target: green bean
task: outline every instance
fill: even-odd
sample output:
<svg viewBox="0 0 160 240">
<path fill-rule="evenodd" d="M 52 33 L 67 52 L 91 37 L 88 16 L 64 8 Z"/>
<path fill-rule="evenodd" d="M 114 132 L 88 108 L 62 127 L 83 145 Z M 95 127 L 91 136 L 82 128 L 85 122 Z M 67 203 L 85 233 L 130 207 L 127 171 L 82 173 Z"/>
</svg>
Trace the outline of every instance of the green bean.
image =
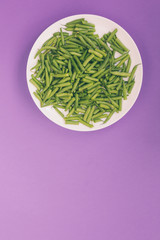
<svg viewBox="0 0 160 240">
<path fill-rule="evenodd" d="M 65 49 L 61 47 L 58 49 L 63 53 L 68 54 L 66 55 L 70 56 L 70 52 Z"/>
<path fill-rule="evenodd" d="M 80 113 L 78 112 L 82 113 L 85 113 L 85 110 L 81 108 L 77 108 L 76 111 L 76 112 Z"/>
<path fill-rule="evenodd" d="M 55 88 L 54 88 L 52 92 L 50 94 L 49 98 L 53 97 L 56 92 L 58 91 L 58 87 L 57 87 Z"/>
<path fill-rule="evenodd" d="M 59 67 L 56 60 L 54 59 L 53 58 L 53 63 L 55 67 L 59 70 Z"/>
<path fill-rule="evenodd" d="M 91 83 L 92 81 L 88 79 L 83 78 L 82 81 L 86 83 Z"/>
<path fill-rule="evenodd" d="M 76 27 L 87 29 L 90 29 L 90 26 L 89 26 L 82 24 L 76 24 Z"/>
<path fill-rule="evenodd" d="M 99 70 L 100 70 L 106 66 L 107 64 L 109 59 L 109 55 L 107 55 L 107 56 L 103 63 L 100 65 Z"/>
<path fill-rule="evenodd" d="M 123 96 L 124 100 L 127 100 L 127 91 L 124 81 L 123 82 Z"/>
<path fill-rule="evenodd" d="M 35 70 L 39 69 L 40 65 L 41 67 L 41 63 L 39 61 L 35 66 L 30 69 L 31 70 L 37 69 Z"/>
<path fill-rule="evenodd" d="M 56 43 L 56 39 L 57 41 L 56 37 L 52 37 L 50 38 L 45 42 L 44 43 L 42 46 L 42 47 L 52 45 L 50 44 Z"/>
<path fill-rule="evenodd" d="M 84 68 L 88 63 L 90 60 L 91 62 L 91 60 L 94 56 L 92 53 L 84 62 L 83 64 Z"/>
<path fill-rule="evenodd" d="M 78 35 L 78 37 L 83 45 L 87 47 L 89 47 L 89 46 L 86 42 L 82 36 Z"/>
<path fill-rule="evenodd" d="M 134 82 L 130 85 L 132 86 L 129 86 L 128 91 L 129 95 L 131 93 L 135 83 L 135 81 L 132 81 Z"/>
<path fill-rule="evenodd" d="M 85 76 L 85 79 L 90 79 L 88 80 L 97 81 L 95 82 L 99 81 L 97 78 L 88 76 Z"/>
<path fill-rule="evenodd" d="M 42 107 L 45 107 L 50 106 L 54 104 L 54 100 L 48 100 L 47 102 L 43 103 L 42 102 Z"/>
<path fill-rule="evenodd" d="M 97 78 L 100 79 L 105 75 L 107 74 L 105 73 L 107 73 L 111 70 L 109 69 L 106 70 L 101 72 L 103 73 L 99 74 Z M 99 69 L 99 71 L 100 71 L 100 70 Z"/>
<path fill-rule="evenodd" d="M 112 88 L 118 85 L 117 84 L 117 83 L 113 84 L 109 84 L 108 83 L 107 88 Z"/>
<path fill-rule="evenodd" d="M 81 59 L 83 62 L 86 55 L 88 52 L 88 50 L 85 50 L 83 53 L 82 57 L 81 55 Z"/>
<path fill-rule="evenodd" d="M 130 56 L 127 63 L 126 70 L 124 71 L 129 72 L 131 64 L 131 60 Z"/>
<path fill-rule="evenodd" d="M 129 57 L 129 55 L 125 55 L 127 56 L 121 60 L 116 66 L 116 67 L 120 67 Z"/>
<path fill-rule="evenodd" d="M 76 56 L 74 55 L 78 56 L 81 56 L 81 54 L 76 52 L 70 52 L 71 55 Z"/>
<path fill-rule="evenodd" d="M 92 53 L 98 57 L 101 58 L 103 58 L 103 55 L 95 50 L 89 49 L 88 52 Z"/>
<path fill-rule="evenodd" d="M 85 121 L 80 118 L 79 121 L 81 123 L 86 126 L 90 128 L 93 128 L 93 125 L 88 123 L 88 122 Z"/>
<path fill-rule="evenodd" d="M 91 106 L 89 106 L 86 111 L 84 115 L 83 120 L 86 121 L 90 112 L 91 108 Z"/>
<path fill-rule="evenodd" d="M 44 70 L 44 66 L 42 66 L 40 70 L 38 72 L 36 77 L 39 78 L 43 72 Z"/>
<path fill-rule="evenodd" d="M 70 78 L 72 75 L 71 62 L 71 61 L 69 58 L 68 63 L 68 67 Z"/>
<path fill-rule="evenodd" d="M 45 96 L 43 100 L 45 102 L 49 97 L 52 91 L 53 90 L 49 89 L 45 92 Z"/>
<path fill-rule="evenodd" d="M 84 18 L 79 18 L 81 19 L 77 19 L 70 22 L 66 24 L 66 26 L 74 24 L 82 23 L 80 22 L 84 21 Z"/>
<path fill-rule="evenodd" d="M 74 56 L 74 58 L 82 72 L 86 70 L 85 69 L 83 65 L 81 63 L 78 57 L 76 56 Z"/>
<path fill-rule="evenodd" d="M 57 59 L 56 62 L 62 65 L 66 66 L 66 63 L 63 61 Z"/>
<path fill-rule="evenodd" d="M 96 47 L 96 46 L 92 40 L 88 37 L 84 35 L 82 35 L 85 41 L 92 47 L 93 47 L 94 50 Z M 88 31 L 88 30 L 87 29 L 87 31 Z"/>
<path fill-rule="evenodd" d="M 35 78 L 37 77 L 34 77 L 33 73 L 31 76 L 33 81 L 38 85 L 40 89 L 37 90 L 39 90 L 43 87 L 42 83 L 39 81 L 37 81 L 39 80 Z"/>
<path fill-rule="evenodd" d="M 96 77 L 101 74 L 101 73 L 105 71 L 104 67 L 103 69 L 101 69 L 91 76 L 95 78 Z"/>
<path fill-rule="evenodd" d="M 117 32 L 119 30 L 115 29 L 110 35 L 107 40 L 109 42 L 110 42 Z"/>
<path fill-rule="evenodd" d="M 74 81 L 76 77 L 76 72 L 73 72 L 72 78 L 71 81 Z"/>
<path fill-rule="evenodd" d="M 69 117 L 75 112 L 75 108 L 73 106 L 73 109 L 72 107 L 66 117 L 68 118 Z"/>
<path fill-rule="evenodd" d="M 102 111 L 98 112 L 98 113 L 93 115 L 92 118 L 93 120 L 99 117 L 103 116 L 104 112 L 100 112 Z"/>
<path fill-rule="evenodd" d="M 109 109 L 111 108 L 107 105 L 109 104 L 105 104 L 101 103 L 100 106 L 102 108 Z"/>
<path fill-rule="evenodd" d="M 97 48 L 95 50 L 101 54 L 105 57 L 108 55 L 103 51 Z"/>
<path fill-rule="evenodd" d="M 98 39 L 100 45 L 108 52 L 110 52 L 110 48 L 108 47 L 107 43 L 105 43 L 100 39 Z"/>
<path fill-rule="evenodd" d="M 110 113 L 107 117 L 105 121 L 104 119 L 103 125 L 104 124 L 108 121 L 109 121 L 109 120 L 112 116 L 114 114 L 115 110 L 111 110 L 113 111 L 111 112 Z"/>
<path fill-rule="evenodd" d="M 46 46 L 42 47 L 40 50 L 39 48 L 39 52 L 38 50 L 34 58 L 36 58 L 42 51 L 47 50 L 56 50 L 56 47 L 50 46 Z"/>
<path fill-rule="evenodd" d="M 52 75 L 56 78 L 60 78 L 67 77 L 69 76 L 69 73 L 66 73 L 62 74 L 56 74 Z"/>
<path fill-rule="evenodd" d="M 63 87 L 70 86 L 72 84 L 70 82 L 67 82 L 58 84 L 54 85 L 57 87 Z"/>
<path fill-rule="evenodd" d="M 96 118 L 92 121 L 94 121 L 94 123 L 101 122 L 103 120 L 100 118 Z"/>
<path fill-rule="evenodd" d="M 68 110 L 71 105 L 72 105 L 75 100 L 74 96 L 68 103 L 66 106 L 65 110 Z"/>
<path fill-rule="evenodd" d="M 79 125 L 79 121 L 66 120 L 65 119 L 65 123 L 68 124 L 75 125 Z"/>
<path fill-rule="evenodd" d="M 116 37 L 116 39 L 115 40 L 122 49 L 127 52 L 129 51 L 127 47 Z"/>
<path fill-rule="evenodd" d="M 79 98 L 77 92 L 75 95 L 75 109 L 79 108 L 78 107 L 78 102 Z"/>
<path fill-rule="evenodd" d="M 139 64 L 138 64 L 134 66 L 130 74 L 128 81 L 128 83 L 132 80 L 136 71 Z"/>
<path fill-rule="evenodd" d="M 111 104 L 117 108 L 119 107 L 117 103 L 113 100 L 114 99 L 109 97 L 109 99 L 111 102 Z"/>
<path fill-rule="evenodd" d="M 83 92 L 83 90 L 88 88 L 88 90 L 90 86 L 93 86 L 93 83 L 92 82 L 88 84 L 86 84 L 82 87 L 79 88 L 80 93 L 82 90 Z"/>
<path fill-rule="evenodd" d="M 89 113 L 87 119 L 88 124 L 89 123 L 91 119 L 95 109 L 95 105 L 94 107 L 93 105 Z"/>
<path fill-rule="evenodd" d="M 95 25 L 88 22 L 83 19 L 82 22 L 83 25 L 90 26 L 91 27 L 95 27 Z"/>
<path fill-rule="evenodd" d="M 41 97 L 39 96 L 37 92 L 33 92 L 33 93 L 40 102 L 42 101 Z"/>
<path fill-rule="evenodd" d="M 72 97 L 74 95 L 71 93 L 57 93 L 56 96 L 61 97 Z"/>
<path fill-rule="evenodd" d="M 60 116 L 64 119 L 64 115 L 63 114 L 59 109 L 54 106 L 53 105 L 54 108 Z"/>
<path fill-rule="evenodd" d="M 75 115 L 73 116 L 67 117 L 64 119 L 69 120 L 79 120 L 79 115 Z"/>
<path fill-rule="evenodd" d="M 130 76 L 130 73 L 123 72 L 119 72 L 115 71 L 110 73 L 117 76 L 128 77 Z"/>
<path fill-rule="evenodd" d="M 61 93 L 62 93 L 67 91 L 71 89 L 72 89 L 72 85 L 69 86 L 65 87 L 64 87 L 58 92 Z"/>
<path fill-rule="evenodd" d="M 98 57 L 94 55 L 94 59 L 99 62 L 103 62 L 103 59 Z"/>
<path fill-rule="evenodd" d="M 123 110 L 122 109 L 122 98 L 118 100 L 119 104 L 119 111 Z"/>
<path fill-rule="evenodd" d="M 73 65 L 77 73 L 81 71 L 79 69 L 73 58 L 71 58 L 72 65 Z"/>
<path fill-rule="evenodd" d="M 80 79 L 78 77 L 74 84 L 72 90 L 72 92 L 76 92 L 75 91 L 78 85 Z"/>
<path fill-rule="evenodd" d="M 110 47 L 114 50 L 122 54 L 123 54 L 124 50 L 121 49 L 111 44 Z"/>
<path fill-rule="evenodd" d="M 88 71 L 92 70 L 97 63 L 97 61 L 95 61 L 87 68 L 87 72 Z"/>
<path fill-rule="evenodd" d="M 62 43 L 63 46 L 64 44 L 64 38 L 62 30 L 62 28 L 60 28 L 61 37 Z"/>
<path fill-rule="evenodd" d="M 99 92 L 95 93 L 91 98 L 92 100 L 96 100 L 95 99 L 99 94 Z"/>
</svg>

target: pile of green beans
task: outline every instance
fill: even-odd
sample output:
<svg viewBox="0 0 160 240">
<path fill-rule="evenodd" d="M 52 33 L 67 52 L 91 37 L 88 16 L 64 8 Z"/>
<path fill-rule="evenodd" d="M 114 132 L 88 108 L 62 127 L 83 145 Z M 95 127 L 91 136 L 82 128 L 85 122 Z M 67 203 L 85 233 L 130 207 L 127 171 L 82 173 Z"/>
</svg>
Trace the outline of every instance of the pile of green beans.
<svg viewBox="0 0 160 240">
<path fill-rule="evenodd" d="M 122 110 L 122 99 L 126 100 L 133 88 L 135 83 L 135 73 L 138 65 L 135 65 L 130 72 L 131 63 L 131 59 L 127 48 L 116 35 L 117 29 L 112 32 L 109 32 L 101 38 L 95 33 L 95 25 L 82 18 L 73 21 L 66 24 L 63 32 L 61 27 L 60 32 L 54 33 L 52 37 L 46 41 L 36 53 L 35 58 L 38 57 L 37 64 L 31 69 L 33 72 L 30 81 L 36 88 L 34 94 L 37 99 L 39 99 L 41 107 L 52 106 L 61 116 L 64 120 L 66 124 L 72 124 L 77 125 L 80 123 L 88 127 L 92 128 L 96 122 L 100 122 L 105 123 L 112 117 L 114 113 Z M 119 57 L 115 57 L 115 52 L 119 52 Z"/>
</svg>

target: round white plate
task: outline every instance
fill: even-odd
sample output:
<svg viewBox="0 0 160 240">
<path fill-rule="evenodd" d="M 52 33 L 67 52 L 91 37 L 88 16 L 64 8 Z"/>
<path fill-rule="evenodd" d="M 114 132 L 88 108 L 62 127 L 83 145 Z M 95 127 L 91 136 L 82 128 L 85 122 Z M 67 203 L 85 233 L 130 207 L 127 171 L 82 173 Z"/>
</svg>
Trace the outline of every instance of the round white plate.
<svg viewBox="0 0 160 240">
<path fill-rule="evenodd" d="M 118 121 L 131 109 L 135 102 L 139 94 L 141 87 L 142 83 L 143 69 L 142 60 L 138 49 L 135 43 L 129 34 L 120 26 L 116 23 L 106 18 L 100 16 L 87 14 L 79 14 L 81 15 L 76 15 L 64 18 L 56 22 L 47 28 L 38 38 L 34 44 L 30 52 L 27 64 L 27 80 L 29 91 L 35 103 L 42 113 L 48 118 L 55 123 L 65 128 L 78 131 L 92 131 L 101 129 L 106 127 Z M 106 124 L 98 123 L 94 124 L 94 128 L 89 128 L 81 124 L 77 125 L 67 125 L 58 113 L 54 109 L 54 108 L 50 106 L 42 108 L 40 106 L 39 100 L 35 97 L 33 93 L 36 89 L 29 81 L 32 73 L 30 69 L 36 64 L 37 60 L 33 59 L 38 49 L 41 48 L 42 44 L 54 34 L 52 33 L 59 31 L 61 26 L 70 21 L 74 20 L 79 18 L 84 18 L 91 23 L 95 24 L 96 29 L 96 33 L 101 37 L 104 33 L 108 33 L 108 31 L 112 31 L 117 27 L 118 31 L 117 35 L 124 44 L 130 50 L 130 54 L 132 62 L 131 69 L 136 64 L 140 64 L 137 69 L 135 76 L 135 84 L 133 89 L 131 93 L 126 100 L 122 102 L 122 111 L 118 113 L 114 113 L 112 117 Z"/>
</svg>

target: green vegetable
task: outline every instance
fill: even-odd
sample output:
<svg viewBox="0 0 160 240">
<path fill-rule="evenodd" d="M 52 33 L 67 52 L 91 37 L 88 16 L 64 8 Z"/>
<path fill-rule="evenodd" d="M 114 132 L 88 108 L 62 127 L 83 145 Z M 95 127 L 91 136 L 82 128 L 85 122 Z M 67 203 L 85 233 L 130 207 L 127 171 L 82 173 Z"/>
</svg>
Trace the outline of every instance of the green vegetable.
<svg viewBox="0 0 160 240">
<path fill-rule="evenodd" d="M 90 128 L 94 127 L 94 123 L 102 122 L 105 123 L 111 118 L 114 113 L 122 110 L 123 98 L 125 101 L 135 85 L 135 73 L 138 65 L 135 65 L 130 73 L 131 61 L 128 49 L 120 40 L 117 36 L 118 28 L 106 34 L 101 39 L 95 32 L 95 28 L 94 24 L 90 23 L 83 18 L 66 23 L 65 28 L 66 31 L 71 31 L 70 35 L 61 28 L 59 32 L 54 33 L 52 37 L 42 44 L 42 46 L 36 53 L 35 58 L 38 57 L 36 65 L 31 68 L 32 73 L 30 81 L 36 89 L 34 95 L 40 102 L 40 107 L 52 106 L 63 119 L 66 124 L 71 124 L 75 125 L 82 124 Z M 120 55 L 115 58 L 115 52 L 116 52 Z M 64 113 L 62 113 L 59 109 L 63 109 Z"/>
</svg>

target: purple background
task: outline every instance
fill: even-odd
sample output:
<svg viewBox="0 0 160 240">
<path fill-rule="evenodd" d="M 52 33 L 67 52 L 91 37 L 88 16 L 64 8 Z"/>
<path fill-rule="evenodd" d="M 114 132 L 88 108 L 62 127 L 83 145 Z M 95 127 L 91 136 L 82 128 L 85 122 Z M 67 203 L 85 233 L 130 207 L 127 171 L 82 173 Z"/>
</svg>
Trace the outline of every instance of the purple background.
<svg viewBox="0 0 160 240">
<path fill-rule="evenodd" d="M 148 240 L 160 240 L 160 120 L 159 99 L 160 81 L 159 77 L 160 49 L 160 30 L 159 26 L 160 18 L 160 7 L 159 0 L 136 0 L 132 1 L 124 0 L 100 1 L 83 0 L 79 1 L 69 0 L 13 0 L 5 0 L 0 2 L 0 26 L 1 32 L 0 43 L 0 75 L 1 83 L 0 97 L 1 101 L 0 114 L 0 240 Z M 34 42 L 42 31 L 56 21 L 64 17 L 82 13 L 89 13 L 104 16 L 120 24 L 134 39 L 141 53 L 144 66 L 144 75 L 142 88 L 139 97 L 134 106 L 125 117 L 115 124 L 103 130 L 87 133 L 71 131 L 58 126 L 47 119 L 38 109 L 31 98 L 26 83 L 26 64 L 29 52 Z"/>
</svg>

